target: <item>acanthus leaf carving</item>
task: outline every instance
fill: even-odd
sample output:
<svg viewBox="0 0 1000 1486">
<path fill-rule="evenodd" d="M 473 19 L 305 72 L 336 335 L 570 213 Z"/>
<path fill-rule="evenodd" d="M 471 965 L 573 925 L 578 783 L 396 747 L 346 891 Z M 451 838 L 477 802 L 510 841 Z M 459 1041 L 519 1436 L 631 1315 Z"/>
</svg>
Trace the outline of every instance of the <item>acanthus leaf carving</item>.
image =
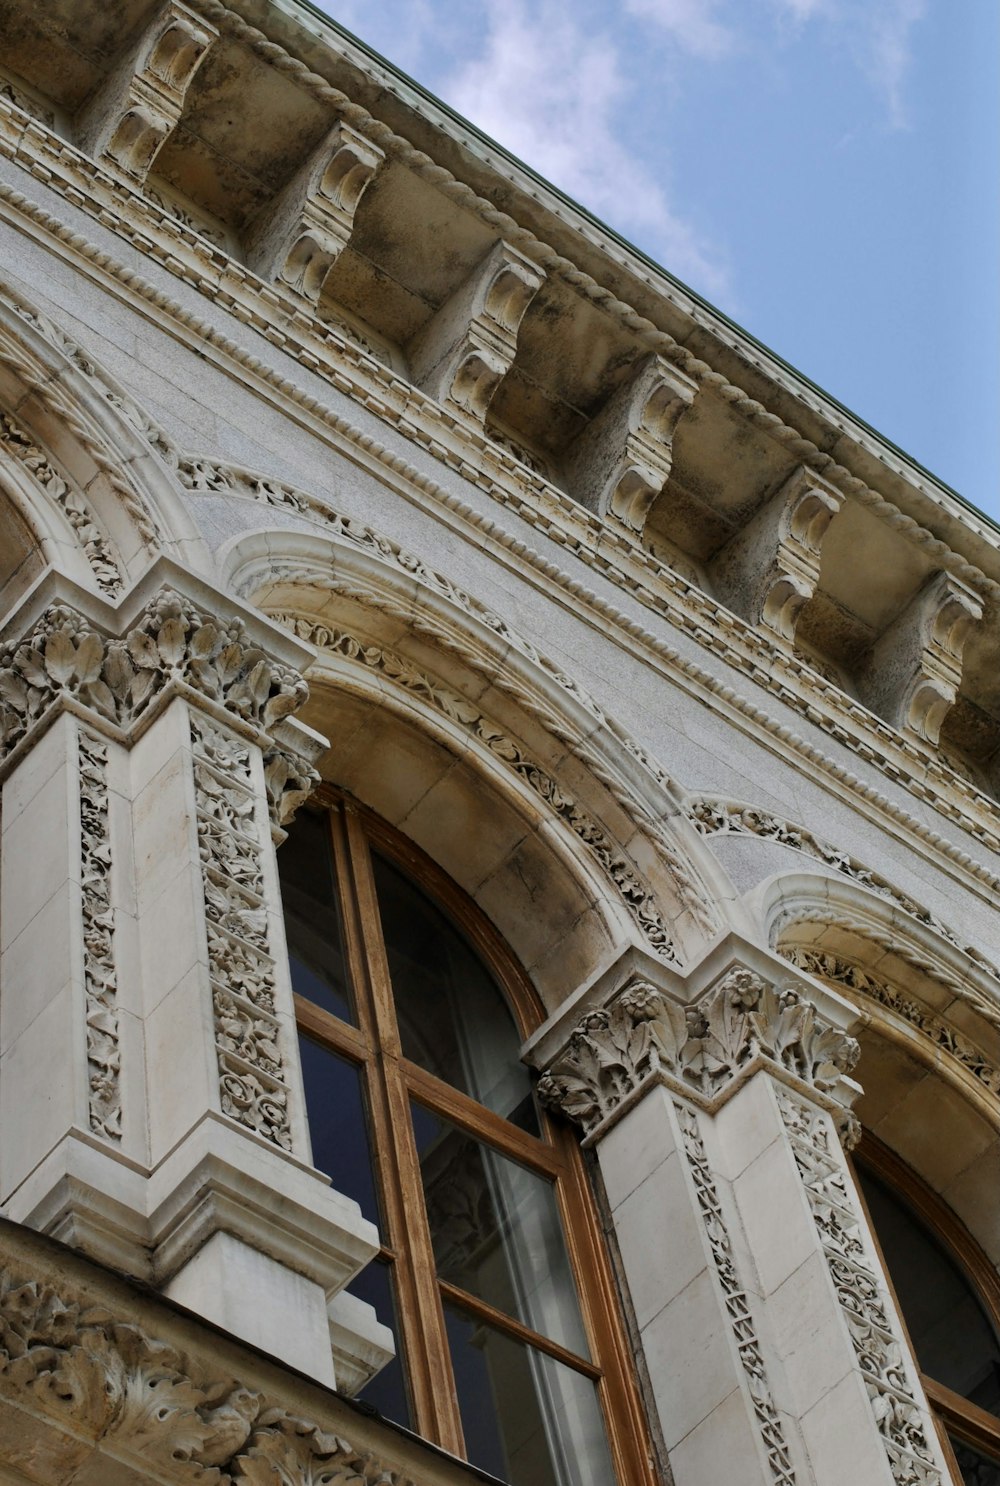
<svg viewBox="0 0 1000 1486">
<path fill-rule="evenodd" d="M 128 1458 L 160 1478 L 202 1486 L 415 1486 L 411 1477 L 317 1421 L 292 1412 L 278 1400 L 203 1365 L 119 1313 L 74 1293 L 69 1279 L 56 1286 L 42 1279 L 26 1279 L 6 1269 L 0 1271 L 0 1394 L 60 1429 L 99 1448 L 107 1443 L 117 1459 Z"/>
<path fill-rule="evenodd" d="M 158 593 L 123 637 L 109 637 L 66 603 L 52 604 L 25 638 L 0 647 L 0 760 L 8 754 L 60 699 L 72 698 L 127 734 L 172 684 L 186 687 L 216 703 L 259 732 L 268 733 L 299 708 L 309 692 L 304 681 L 294 669 L 274 661 L 250 641 L 241 619 L 222 620 L 202 612 L 178 593 L 166 587 Z M 290 753 L 290 772 L 298 768 L 300 781 L 307 766 Z M 286 820 L 290 818 L 288 803 L 282 800 Z M 272 740 L 268 745 L 270 753 L 278 749 Z"/>
<path fill-rule="evenodd" d="M 854 1068 L 859 1052 L 857 1041 L 825 1023 L 797 989 L 778 989 L 745 967 L 734 967 L 698 1002 L 683 1009 L 649 983 L 633 984 L 608 1007 L 588 1014 L 569 1040 L 565 1051 L 541 1076 L 538 1096 L 592 1133 L 650 1078 L 660 1073 L 676 1081 L 686 1092 L 710 1101 L 737 1078 L 743 1069 L 762 1060 L 825 1093 Z"/>
</svg>

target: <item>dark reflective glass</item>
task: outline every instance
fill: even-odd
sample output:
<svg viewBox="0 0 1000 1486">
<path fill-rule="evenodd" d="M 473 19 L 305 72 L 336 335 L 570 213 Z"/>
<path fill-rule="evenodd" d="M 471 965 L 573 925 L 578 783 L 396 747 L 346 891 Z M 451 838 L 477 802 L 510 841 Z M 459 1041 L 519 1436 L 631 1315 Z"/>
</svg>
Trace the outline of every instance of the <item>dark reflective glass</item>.
<svg viewBox="0 0 1000 1486">
<path fill-rule="evenodd" d="M 512 1161 L 414 1102 L 413 1118 L 438 1276 L 581 1356 L 589 1357 L 552 1182 Z"/>
<path fill-rule="evenodd" d="M 504 996 L 484 964 L 446 915 L 395 865 L 373 852 L 373 866 L 403 1051 L 407 1058 L 531 1133 L 538 1133 L 529 1077 L 519 1057 L 520 1038 Z"/>
<path fill-rule="evenodd" d="M 355 1395 L 377 1409 L 386 1417 L 407 1427 L 411 1427 L 411 1416 L 402 1358 L 398 1350 L 396 1357 Z M 350 1293 L 372 1305 L 380 1321 L 391 1328 L 399 1348 L 401 1336 L 390 1266 L 386 1261 L 375 1260 L 366 1266 L 349 1286 Z"/>
<path fill-rule="evenodd" d="M 354 1021 L 349 982 L 344 955 L 338 903 L 334 888 L 332 855 L 328 817 L 304 813 L 292 825 L 288 838 L 277 853 L 293 990 L 344 1020 Z"/>
<path fill-rule="evenodd" d="M 952 1436 L 951 1441 L 961 1473 L 964 1486 L 1000 1486 L 1000 1467 L 994 1459 L 989 1458 L 977 1449 Z"/>
<path fill-rule="evenodd" d="M 928 1375 L 993 1414 L 1000 1415 L 1000 1345 L 970 1280 L 911 1209 L 892 1191 L 869 1172 L 860 1171 L 861 1181 L 873 1222 L 921 1369 Z"/>
<path fill-rule="evenodd" d="M 468 1459 L 513 1486 L 605 1486 L 614 1479 L 599 1403 L 592 1381 L 567 1366 L 446 1304 L 445 1316 Z"/>
<path fill-rule="evenodd" d="M 314 1166 L 330 1176 L 335 1190 L 355 1199 L 366 1217 L 377 1223 L 380 1219 L 368 1133 L 361 1072 L 357 1067 L 300 1034 L 299 1043 Z"/>
</svg>

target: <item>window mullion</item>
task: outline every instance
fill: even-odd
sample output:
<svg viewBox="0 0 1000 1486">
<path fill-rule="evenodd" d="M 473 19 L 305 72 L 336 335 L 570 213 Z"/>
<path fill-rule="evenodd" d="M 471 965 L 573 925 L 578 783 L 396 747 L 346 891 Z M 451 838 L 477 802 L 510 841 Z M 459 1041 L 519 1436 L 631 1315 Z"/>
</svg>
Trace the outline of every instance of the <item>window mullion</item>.
<svg viewBox="0 0 1000 1486">
<path fill-rule="evenodd" d="M 399 1060 L 400 1041 L 367 843 L 362 825 L 350 807 L 345 807 L 346 845 L 350 863 L 349 882 L 353 899 L 348 936 L 358 999 L 365 1002 L 364 1017 L 373 1046 L 382 1050 L 369 1063 L 369 1096 L 375 1148 L 378 1152 L 383 1201 L 390 1245 L 399 1256 L 395 1265 L 401 1329 L 417 1430 L 456 1455 L 464 1455 L 464 1442 L 452 1372 L 409 1105 L 409 1097 Z"/>
</svg>

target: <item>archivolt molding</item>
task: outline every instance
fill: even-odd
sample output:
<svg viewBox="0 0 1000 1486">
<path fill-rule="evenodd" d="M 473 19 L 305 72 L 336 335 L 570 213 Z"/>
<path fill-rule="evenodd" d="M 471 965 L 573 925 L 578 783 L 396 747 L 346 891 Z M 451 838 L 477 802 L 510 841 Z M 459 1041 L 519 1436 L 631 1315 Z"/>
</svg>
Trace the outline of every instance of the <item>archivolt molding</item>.
<svg viewBox="0 0 1000 1486">
<path fill-rule="evenodd" d="M 725 886 L 713 860 L 698 861 L 698 837 L 687 826 L 677 789 L 658 763 L 577 683 L 492 610 L 387 537 L 333 510 L 327 503 L 257 475 L 200 461 L 181 461 L 180 475 L 197 489 L 223 493 L 238 492 L 271 506 L 279 505 L 322 522 L 323 538 L 311 549 L 292 536 L 286 553 L 274 553 L 265 533 L 243 535 L 223 553 L 226 581 L 244 597 L 267 608 L 271 617 L 311 642 L 325 647 L 330 626 L 316 625 L 306 613 L 271 612 L 270 588 L 285 596 L 278 603 L 294 602 L 294 592 L 312 588 L 361 604 L 379 615 L 402 619 L 409 629 L 460 660 L 512 700 L 550 736 L 565 744 L 649 839 L 668 866 L 682 906 L 706 935 L 721 926 L 712 900 Z"/>
<path fill-rule="evenodd" d="M 668 609 L 672 622 L 794 710 L 804 713 L 837 741 L 938 809 L 992 850 L 1000 849 L 995 803 L 917 740 L 902 737 L 817 673 L 810 673 L 808 695 L 801 691 L 802 655 L 791 656 L 669 569 L 624 534 L 614 533 L 498 445 L 464 427 L 448 447 L 456 420 L 326 322 L 312 321 L 269 287 L 265 303 L 253 275 L 144 202 L 141 228 L 123 216 L 117 226 L 128 239 L 141 235 L 143 251 L 168 262 L 182 245 L 192 262 L 185 276 L 222 308 L 253 325 L 310 371 L 320 372 L 337 388 L 361 400 L 401 432 L 545 534 L 551 534 L 574 556 L 658 614 Z M 177 302 L 15 190 L 0 183 L 0 199 L 168 317 L 258 381 L 315 419 L 319 431 L 350 443 L 353 455 L 411 499 L 428 496 L 434 505 L 534 570 L 534 582 L 555 583 L 577 601 L 591 623 L 618 628 L 697 695 L 710 696 L 780 742 L 797 766 L 824 772 L 955 866 L 973 886 L 989 876 L 973 857 L 921 822 L 708 671 L 690 661 L 598 595 L 369 436 Z M 80 179 L 83 207 L 91 212 L 132 210 L 135 195 L 65 144 L 29 122 L 21 129 L 52 156 L 43 178 L 55 185 L 51 165 Z M 985 596 L 1000 588 L 962 561 L 954 571 Z M 938 541 L 926 532 L 929 554 L 943 563 Z M 151 239 L 148 231 L 159 214 L 164 243 Z M 912 520 L 885 503 L 903 524 Z"/>
<path fill-rule="evenodd" d="M 797 826 L 765 810 L 740 802 L 693 796 L 687 803 L 687 812 L 695 827 L 706 838 L 722 835 L 748 835 L 768 840 L 797 851 L 822 863 L 843 876 L 887 900 L 967 954 L 975 956 L 975 951 L 963 946 L 955 934 L 932 913 L 880 875 L 867 868 L 843 850 L 824 841 L 805 828 Z M 995 886 L 1000 893 L 1000 878 Z"/>
<path fill-rule="evenodd" d="M 768 943 L 779 952 L 783 943 L 817 939 L 816 933 L 796 933 L 800 925 L 821 925 L 865 940 L 939 982 L 958 997 L 980 1004 L 985 1017 L 1000 1028 L 1000 977 L 993 962 L 971 946 L 962 945 L 952 933 L 942 934 L 936 923 L 898 912 L 892 900 L 837 878 L 818 878 L 804 873 L 779 876 L 753 890 L 749 900 Z"/>
<path fill-rule="evenodd" d="M 12 288 L 0 285 L 0 367 L 9 373 L 18 391 L 17 404 L 3 414 L 3 445 L 28 470 L 65 515 L 90 564 L 99 589 L 115 597 L 162 546 L 184 543 L 193 557 L 201 543 L 171 471 L 178 455 L 162 430 L 71 338 Z M 60 461 L 59 450 L 45 450 L 33 427 L 25 427 L 34 407 L 47 427 L 57 428 L 66 458 Z M 78 479 L 69 467 L 76 449 L 85 457 L 86 477 Z"/>
<path fill-rule="evenodd" d="M 109 597 L 116 597 L 122 592 L 123 582 L 121 558 L 107 535 L 103 530 L 87 498 L 64 473 L 59 471 L 46 453 L 8 413 L 0 411 L 0 449 L 23 468 L 30 478 L 56 505 L 64 515 L 82 549 L 96 585 Z"/>
<path fill-rule="evenodd" d="M 461 728 L 537 796 L 549 813 L 572 831 L 596 859 L 638 929 L 655 954 L 670 963 L 678 963 L 678 953 L 651 889 L 602 827 L 528 753 L 475 705 L 433 680 L 400 655 L 313 620 L 281 613 L 270 616 L 324 651 L 364 667 L 428 704 L 453 724 Z"/>
<path fill-rule="evenodd" d="M 780 946 L 778 952 L 797 968 L 846 992 L 874 1023 L 881 1021 L 878 1013 L 871 1010 L 873 1005 L 884 1009 L 921 1034 L 928 1041 L 927 1061 L 937 1066 L 939 1052 L 944 1052 L 956 1061 L 992 1096 L 1000 1095 L 1000 1066 L 965 1033 L 957 1029 L 944 1017 L 899 987 L 871 973 L 858 963 L 828 950 L 801 945 Z M 978 1012 L 982 1009 L 977 1002 L 968 1001 Z"/>
</svg>

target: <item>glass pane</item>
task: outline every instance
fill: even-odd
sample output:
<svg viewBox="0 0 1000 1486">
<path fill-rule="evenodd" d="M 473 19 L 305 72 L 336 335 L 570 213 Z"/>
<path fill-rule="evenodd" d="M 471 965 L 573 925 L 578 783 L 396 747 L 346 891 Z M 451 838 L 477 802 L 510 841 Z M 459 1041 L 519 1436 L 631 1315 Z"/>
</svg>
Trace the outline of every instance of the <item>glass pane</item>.
<svg viewBox="0 0 1000 1486">
<path fill-rule="evenodd" d="M 951 1441 L 961 1473 L 964 1486 L 1000 1486 L 1000 1468 L 997 1463 L 970 1445 L 951 1436 Z"/>
<path fill-rule="evenodd" d="M 486 967 L 444 913 L 395 866 L 374 852 L 373 866 L 403 1051 L 408 1059 L 533 1133 L 539 1133 L 528 1073 L 519 1058 L 520 1038 L 504 996 Z"/>
<path fill-rule="evenodd" d="M 903 1201 L 869 1172 L 860 1171 L 861 1181 L 874 1225 L 921 1368 L 926 1374 L 994 1414 L 1000 1414 L 1000 1351 L 995 1333 L 968 1278 L 927 1228 Z"/>
<path fill-rule="evenodd" d="M 606 1486 L 614 1479 L 599 1402 L 593 1382 L 565 1365 L 446 1304 L 445 1316 L 467 1453 L 471 1462 L 514 1486 Z"/>
<path fill-rule="evenodd" d="M 411 1427 L 411 1418 L 402 1357 L 398 1350 L 396 1357 L 355 1395 L 375 1408 L 386 1417 L 407 1427 Z M 349 1286 L 350 1293 L 375 1307 L 379 1320 L 390 1327 L 396 1340 L 398 1349 L 402 1343 L 390 1266 L 386 1261 L 375 1260 L 367 1265 Z"/>
<path fill-rule="evenodd" d="M 415 1103 L 411 1105 L 438 1275 L 583 1357 L 589 1356 L 552 1183 L 512 1161 Z"/>
<path fill-rule="evenodd" d="M 357 1200 L 365 1216 L 376 1223 L 379 1219 L 372 1158 L 368 1138 L 361 1071 L 354 1065 L 304 1036 L 300 1036 L 299 1042 L 314 1166 L 330 1175 L 333 1189 Z"/>
<path fill-rule="evenodd" d="M 293 990 L 342 1019 L 354 1021 L 349 984 L 342 945 L 342 935 L 334 882 L 328 817 L 304 813 L 292 825 L 288 838 L 277 853 Z"/>
</svg>

